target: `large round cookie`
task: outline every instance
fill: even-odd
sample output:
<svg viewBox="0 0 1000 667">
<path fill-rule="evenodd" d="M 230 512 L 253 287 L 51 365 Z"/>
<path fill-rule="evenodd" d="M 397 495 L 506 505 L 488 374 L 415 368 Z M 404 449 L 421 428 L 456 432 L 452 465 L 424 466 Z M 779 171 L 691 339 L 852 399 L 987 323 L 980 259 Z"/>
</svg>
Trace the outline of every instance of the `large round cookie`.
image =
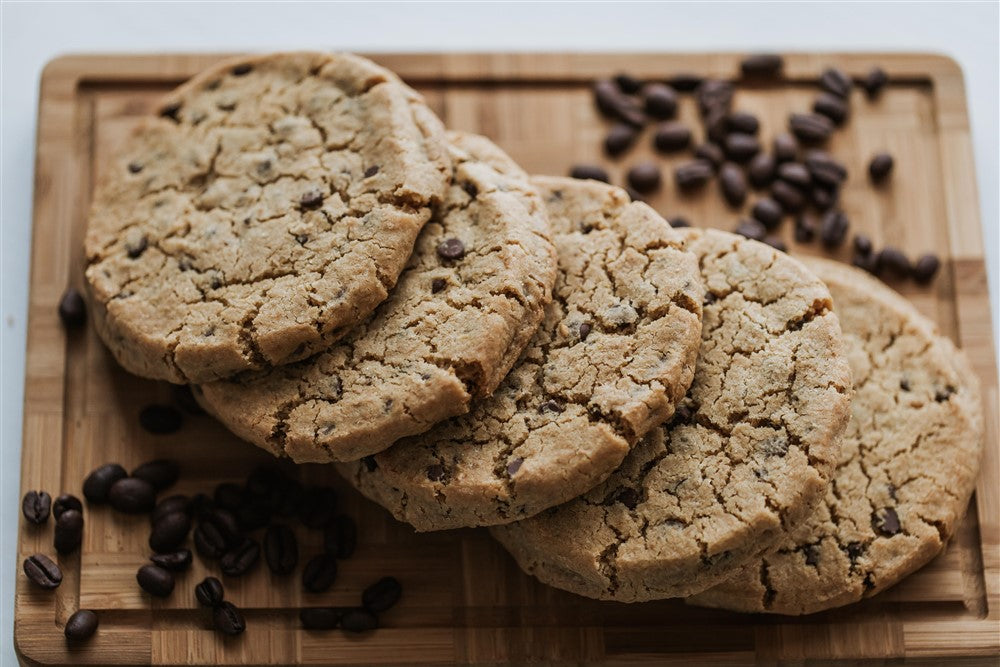
<svg viewBox="0 0 1000 667">
<path fill-rule="evenodd" d="M 97 330 L 117 359 L 131 373 L 176 382 L 207 382 L 247 370 L 281 365 L 324 349 L 363 319 L 387 296 L 411 253 L 416 237 L 445 192 L 450 174 L 443 127 L 420 97 L 390 72 L 362 58 L 345 54 L 293 53 L 239 59 L 216 66 L 190 80 L 167 98 L 158 116 L 138 126 L 95 194 L 86 238 L 87 276 Z"/>
<path fill-rule="evenodd" d="M 495 537 L 511 552 L 522 568 L 546 583 L 590 597 L 628 602 L 687 595 L 716 583 L 775 543 L 783 526 L 798 522 L 825 493 L 849 412 L 851 380 L 838 323 L 827 288 L 795 260 L 763 244 L 724 232 L 689 230 L 688 249 L 698 257 L 708 294 L 704 305 L 702 339 L 694 381 L 671 422 L 650 432 L 609 478 L 582 497 L 523 521 L 491 528 Z"/>
<path fill-rule="evenodd" d="M 751 563 L 727 581 L 690 599 L 692 603 L 743 611 L 800 614 L 811 613 L 854 602 L 890 587 L 940 553 L 965 511 L 975 484 L 982 449 L 983 421 L 977 380 L 964 355 L 906 300 L 860 270 L 823 260 L 809 260 L 807 265 L 828 284 L 842 325 L 854 376 L 855 395 L 850 423 L 843 439 L 841 459 L 825 499 L 802 525 L 783 535 L 777 550 Z"/>
<path fill-rule="evenodd" d="M 362 492 L 420 530 L 499 524 L 525 518 L 584 493 L 609 475 L 643 434 L 670 416 L 690 384 L 700 341 L 702 286 L 696 257 L 684 250 L 685 240 L 646 204 L 630 203 L 625 191 L 601 183 L 560 178 L 536 178 L 532 180 L 545 200 L 560 263 L 552 300 L 543 323 L 509 375 L 492 396 L 476 404 L 471 411 L 363 461 L 338 465 L 338 470 Z"/>
<path fill-rule="evenodd" d="M 556 271 L 556 254 L 551 243 L 545 205 L 523 171 L 486 138 L 451 133 L 454 174 L 444 202 L 418 240 L 415 252 L 391 295 L 369 320 L 327 351 L 302 362 L 201 386 L 195 393 L 206 408 L 240 436 L 279 455 L 301 462 L 349 461 L 381 451 L 401 437 L 421 433 L 443 419 L 467 412 L 471 398 L 492 394 L 535 331 L 550 300 Z"/>
</svg>

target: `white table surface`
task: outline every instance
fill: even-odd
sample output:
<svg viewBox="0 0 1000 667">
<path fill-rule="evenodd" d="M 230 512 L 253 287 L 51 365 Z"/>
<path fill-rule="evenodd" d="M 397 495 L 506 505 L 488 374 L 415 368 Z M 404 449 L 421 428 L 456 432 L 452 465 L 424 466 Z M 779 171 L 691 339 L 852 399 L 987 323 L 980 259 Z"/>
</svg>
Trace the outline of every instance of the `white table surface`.
<svg viewBox="0 0 1000 667">
<path fill-rule="evenodd" d="M 330 48 L 360 51 L 542 51 L 793 50 L 942 52 L 956 59 L 964 70 L 969 100 L 991 295 L 993 327 L 997 332 L 998 214 L 998 25 L 1000 14 L 997 3 L 806 3 L 539 4 L 473 4 L 155 3 L 18 3 L 0 0 L 2 35 L 0 205 L 2 312 L 0 362 L 0 657 L 0 665 L 14 664 L 12 633 L 13 590 L 19 502 L 19 476 L 36 109 L 39 75 L 45 63 L 58 54 L 85 52 L 248 51 L 313 48 Z"/>
</svg>

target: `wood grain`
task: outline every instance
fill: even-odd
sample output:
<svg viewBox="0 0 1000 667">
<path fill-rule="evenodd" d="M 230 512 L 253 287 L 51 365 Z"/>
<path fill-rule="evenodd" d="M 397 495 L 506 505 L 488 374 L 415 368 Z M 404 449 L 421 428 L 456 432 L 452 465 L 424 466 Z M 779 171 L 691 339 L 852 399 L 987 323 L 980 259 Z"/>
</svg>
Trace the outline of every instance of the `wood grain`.
<svg viewBox="0 0 1000 667">
<path fill-rule="evenodd" d="M 210 630 L 210 621 L 193 597 L 193 585 L 214 569 L 198 560 L 167 600 L 152 600 L 135 585 L 134 573 L 147 557 L 147 520 L 88 506 L 82 550 L 59 560 L 66 577 L 55 593 L 38 591 L 18 572 L 15 606 L 15 643 L 22 661 L 29 664 L 423 664 L 521 662 L 801 661 L 814 659 L 909 658 L 931 665 L 948 656 L 975 665 L 1000 653 L 1000 456 L 997 443 L 997 377 L 964 88 L 958 66 L 944 57 L 919 54 L 797 54 L 788 56 L 783 81 L 739 89 L 735 106 L 760 115 L 765 140 L 783 127 L 788 112 L 809 107 L 820 68 L 834 63 L 857 75 L 880 63 L 894 81 L 877 103 L 854 93 L 852 119 L 830 144 L 852 172 L 842 200 L 855 230 L 914 254 L 934 250 L 945 260 L 942 272 L 931 287 L 898 286 L 915 304 L 968 352 L 982 384 L 987 417 L 987 456 L 970 512 L 948 551 L 904 583 L 862 604 L 803 618 L 749 616 L 687 607 L 677 600 L 631 605 L 593 602 L 539 584 L 523 574 L 483 530 L 418 535 L 348 489 L 323 466 L 301 466 L 302 480 L 336 484 L 344 509 L 362 525 L 358 553 L 343 565 L 332 593 L 305 594 L 295 578 L 275 577 L 263 566 L 244 579 L 225 579 L 228 597 L 247 611 L 248 632 L 238 640 L 225 640 Z M 49 63 L 41 81 L 21 487 L 81 495 L 81 480 L 90 469 L 111 460 L 129 467 L 160 455 L 178 458 L 184 470 L 175 492 L 207 491 L 220 481 L 240 479 L 268 455 L 239 441 L 207 417 L 189 417 L 179 434 L 153 437 L 138 428 L 137 413 L 145 403 L 170 401 L 170 387 L 131 376 L 119 369 L 91 330 L 65 334 L 54 307 L 67 284 L 82 287 L 82 239 L 92 186 L 134 122 L 166 91 L 222 55 L 68 56 Z M 737 72 L 736 54 L 396 54 L 374 56 L 421 90 L 449 127 L 488 134 L 531 172 L 563 174 L 575 162 L 604 162 L 598 149 L 607 125 L 592 108 L 588 83 L 621 70 L 651 79 L 688 71 L 727 78 Z M 373 635 L 361 638 L 299 630 L 296 610 L 303 605 L 357 605 L 362 588 L 386 573 L 400 578 L 405 597 Z M 667 177 L 664 189 L 649 202 L 666 216 L 684 215 L 698 224 L 730 229 L 740 215 L 714 195 L 682 197 Z M 67 617 L 80 606 L 97 610 L 102 623 L 98 635 L 83 647 L 68 647 L 61 633 Z M 890 185 L 874 190 L 864 177 L 868 159 L 877 150 L 890 151 L 898 162 Z M 52 524 L 37 528 L 21 522 L 18 560 L 36 552 L 52 554 Z M 619 184 L 628 165 L 653 156 L 647 131 L 635 152 L 606 166 Z M 318 534 L 299 532 L 304 557 L 320 549 Z M 790 223 L 783 232 L 794 253 L 811 254 L 816 248 L 791 244 Z M 680 117 L 694 122 L 693 102 L 685 98 Z M 666 170 L 685 158 L 659 159 Z"/>
</svg>

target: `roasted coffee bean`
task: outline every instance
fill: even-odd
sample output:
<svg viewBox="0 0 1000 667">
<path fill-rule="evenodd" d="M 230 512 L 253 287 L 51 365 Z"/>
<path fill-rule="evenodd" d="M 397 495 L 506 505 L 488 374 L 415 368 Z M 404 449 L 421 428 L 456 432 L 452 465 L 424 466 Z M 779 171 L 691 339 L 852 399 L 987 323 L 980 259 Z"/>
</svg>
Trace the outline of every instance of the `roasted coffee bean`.
<svg viewBox="0 0 1000 667">
<path fill-rule="evenodd" d="M 755 155 L 760 152 L 760 144 L 758 139 L 754 135 L 739 133 L 732 133 L 726 137 L 724 146 L 727 157 L 737 162 L 745 162 L 751 159 Z"/>
<path fill-rule="evenodd" d="M 647 194 L 655 191 L 659 189 L 661 185 L 661 175 L 660 168 L 655 164 L 651 162 L 644 162 L 636 165 L 629 169 L 627 175 L 627 179 L 630 186 L 640 193 Z"/>
<path fill-rule="evenodd" d="M 902 251 L 894 247 L 886 247 L 878 254 L 878 270 L 879 274 L 895 279 L 902 279 L 908 277 L 911 272 L 911 265 L 909 260 Z"/>
<path fill-rule="evenodd" d="M 587 179 L 610 183 L 610 178 L 608 174 L 602 167 L 595 165 L 576 165 L 571 168 L 570 173 L 570 178 L 587 180 Z"/>
<path fill-rule="evenodd" d="M 792 161 L 796 159 L 798 151 L 798 143 L 793 135 L 786 133 L 776 135 L 773 141 L 773 151 L 776 162 L 781 163 Z"/>
<path fill-rule="evenodd" d="M 302 573 L 302 583 L 307 590 L 316 593 L 323 592 L 330 588 L 336 579 L 337 571 L 337 561 L 333 555 L 324 553 L 316 556 L 307 562 Z"/>
<path fill-rule="evenodd" d="M 860 83 L 864 89 L 868 98 L 873 99 L 878 97 L 884 87 L 889 81 L 888 76 L 880 67 L 876 66 L 868 73 Z"/>
<path fill-rule="evenodd" d="M 847 98 L 850 92 L 853 84 L 851 78 L 841 70 L 837 68 L 832 67 L 824 70 L 820 77 L 819 82 L 821 87 L 828 92 L 841 98 Z"/>
<path fill-rule="evenodd" d="M 750 183 L 756 188 L 760 188 L 765 187 L 771 183 L 773 179 L 775 170 L 775 160 L 773 156 L 767 153 L 760 152 L 750 162 L 747 169 Z"/>
<path fill-rule="evenodd" d="M 68 287 L 63 294 L 58 305 L 58 314 L 64 326 L 68 329 L 76 328 L 82 326 L 86 321 L 86 304 L 80 292 L 75 287 Z"/>
<path fill-rule="evenodd" d="M 212 511 L 217 509 L 213 499 L 206 494 L 199 492 L 192 497 L 191 502 L 190 511 L 195 518 L 202 518 Z"/>
<path fill-rule="evenodd" d="M 728 113 L 723 109 L 717 109 L 708 113 L 705 117 L 703 123 L 706 136 L 708 140 L 720 146 L 724 145 L 728 130 L 726 120 Z"/>
<path fill-rule="evenodd" d="M 145 480 L 137 478 L 125 478 L 119 480 L 112 485 L 108 493 L 108 501 L 115 510 L 125 513 L 144 513 L 151 512 L 155 506 L 156 492 L 153 486 Z"/>
<path fill-rule="evenodd" d="M 683 217 L 678 216 L 668 219 L 668 224 L 673 228 L 687 228 L 691 227 L 690 221 Z"/>
<path fill-rule="evenodd" d="M 754 115 L 747 112 L 734 111 L 729 113 L 726 119 L 727 127 L 731 132 L 755 135 L 758 133 L 760 125 L 758 118 Z"/>
<path fill-rule="evenodd" d="M 342 613 L 342 609 L 331 607 L 324 607 L 320 608 L 304 608 L 300 610 L 300 621 L 304 629 L 317 630 L 328 630 L 337 628 L 339 626 Z"/>
<path fill-rule="evenodd" d="M 674 172 L 674 177 L 677 187 L 682 190 L 691 190 L 702 186 L 712 178 L 714 171 L 711 164 L 707 161 L 698 159 L 683 164 L 677 167 Z"/>
<path fill-rule="evenodd" d="M 269 568 L 274 574 L 284 575 L 292 573 L 298 562 L 298 548 L 297 541 L 294 531 L 288 526 L 284 524 L 273 524 L 267 527 L 264 540 L 264 549 L 265 559 Z"/>
<path fill-rule="evenodd" d="M 82 543 L 84 521 L 82 513 L 76 510 L 66 510 L 60 516 L 55 525 L 54 536 L 54 546 L 57 552 L 61 554 L 73 553 Z"/>
<path fill-rule="evenodd" d="M 766 229 L 763 224 L 756 220 L 751 218 L 746 218 L 739 221 L 736 227 L 733 231 L 737 234 L 753 240 L 762 241 L 766 236 Z"/>
<path fill-rule="evenodd" d="M 746 177 L 742 169 L 734 163 L 728 162 L 720 167 L 719 176 L 719 183 L 723 196 L 729 205 L 736 207 L 741 206 L 745 200 L 747 195 L 747 186 Z"/>
<path fill-rule="evenodd" d="M 745 57 L 740 64 L 742 75 L 747 78 L 767 78 L 780 76 L 783 66 L 783 60 L 781 56 L 776 54 L 756 54 Z"/>
<path fill-rule="evenodd" d="M 151 522 L 154 524 L 163 517 L 176 512 L 180 512 L 191 516 L 193 513 L 192 501 L 185 495 L 178 494 L 165 498 L 157 503 L 151 515 Z"/>
<path fill-rule="evenodd" d="M 220 568 L 225 575 L 235 577 L 244 575 L 252 569 L 259 560 L 260 552 L 260 546 L 253 538 L 245 537 L 242 542 L 225 553 L 219 560 Z"/>
<path fill-rule="evenodd" d="M 894 161 L 891 155 L 883 152 L 875 155 L 869 163 L 869 174 L 872 181 L 878 183 L 884 181 L 890 174 L 894 165 Z"/>
<path fill-rule="evenodd" d="M 797 212 L 804 206 L 806 199 L 802 191 L 798 188 L 784 180 L 777 180 L 772 184 L 770 196 L 779 203 L 784 211 L 791 212 Z"/>
<path fill-rule="evenodd" d="M 243 532 L 250 532 L 267 526 L 270 520 L 271 510 L 266 500 L 262 498 L 250 498 L 245 504 L 237 508 L 234 513 L 239 527 Z"/>
<path fill-rule="evenodd" d="M 136 579 L 141 588 L 150 594 L 159 597 L 167 597 L 172 593 L 175 583 L 174 575 L 168 570 L 157 565 L 147 564 L 139 568 L 136 575 Z"/>
<path fill-rule="evenodd" d="M 103 503 L 107 501 L 108 493 L 112 485 L 119 480 L 127 477 L 127 472 L 120 464 L 110 463 L 101 466 L 92 471 L 85 479 L 83 485 L 83 494 L 88 501 L 94 503 Z"/>
<path fill-rule="evenodd" d="M 833 207 L 837 202 L 839 198 L 839 190 L 836 188 L 830 188 L 820 185 L 815 185 L 810 190 L 810 197 L 814 205 L 821 211 L 825 211 Z"/>
<path fill-rule="evenodd" d="M 828 93 L 822 93 L 814 100 L 813 107 L 813 111 L 827 117 L 836 125 L 841 125 L 847 118 L 849 114 L 849 107 L 844 99 Z"/>
<path fill-rule="evenodd" d="M 851 264 L 856 267 L 860 268 L 872 274 L 877 274 L 878 270 L 878 262 L 879 258 L 877 253 L 870 253 L 866 255 L 855 253 L 852 259 Z"/>
<path fill-rule="evenodd" d="M 208 576 L 195 586 L 195 596 L 200 605 L 211 608 L 221 604 L 224 600 L 224 589 L 223 585 L 217 577 Z"/>
<path fill-rule="evenodd" d="M 155 554 L 150 557 L 150 560 L 157 565 L 171 571 L 183 571 L 189 568 L 193 560 L 192 553 L 189 549 L 183 548 L 172 552 Z"/>
<path fill-rule="evenodd" d="M 642 82 L 634 76 L 624 73 L 618 73 L 613 79 L 621 92 L 630 95 L 637 93 L 642 88 Z"/>
<path fill-rule="evenodd" d="M 756 202 L 751 210 L 753 218 L 759 221 L 768 229 L 773 229 L 779 225 L 784 214 L 784 211 L 779 203 L 775 200 L 769 197 L 765 197 L 760 199 Z"/>
<path fill-rule="evenodd" d="M 610 80 L 600 80 L 595 83 L 593 87 L 594 101 L 599 111 L 606 116 L 612 116 L 616 115 L 616 106 L 618 98 L 621 94 L 614 82 Z"/>
<path fill-rule="evenodd" d="M 777 174 L 778 178 L 790 184 L 800 188 L 808 188 L 811 182 L 811 176 L 809 171 L 804 164 L 796 162 L 787 162 L 780 165 L 777 170 Z"/>
<path fill-rule="evenodd" d="M 275 465 L 267 464 L 256 467 L 247 478 L 246 487 L 247 492 L 252 496 L 265 497 L 269 497 L 275 493 L 279 493 L 289 481 L 280 468 Z"/>
<path fill-rule="evenodd" d="M 131 477 L 145 480 L 150 483 L 157 492 L 169 487 L 175 483 L 179 477 L 180 473 L 180 465 L 175 461 L 167 459 L 159 459 L 144 463 L 131 472 Z"/>
<path fill-rule="evenodd" d="M 808 143 L 822 143 L 828 140 L 834 129 L 832 121 L 825 116 L 818 114 L 792 113 L 789 120 L 789 127 L 793 134 L 801 141 Z"/>
<path fill-rule="evenodd" d="M 923 284 L 929 283 L 937 273 L 940 267 L 940 261 L 937 255 L 931 254 L 924 254 L 917 259 L 913 264 L 911 272 L 913 279 L 917 282 Z"/>
<path fill-rule="evenodd" d="M 861 234 L 855 234 L 853 241 L 853 246 L 856 253 L 863 255 L 868 255 L 872 253 L 873 249 L 873 244 L 868 236 Z"/>
<path fill-rule="evenodd" d="M 162 553 L 173 551 L 179 547 L 186 539 L 191 527 L 191 517 L 182 512 L 175 512 L 162 517 L 154 523 L 149 539 L 149 545 L 153 552 Z"/>
<path fill-rule="evenodd" d="M 448 238 L 439 243 L 436 249 L 438 256 L 446 260 L 457 260 L 463 258 L 466 252 L 466 249 L 462 241 L 456 238 Z"/>
<path fill-rule="evenodd" d="M 23 563 L 23 570 L 28 579 L 34 584 L 44 589 L 53 589 L 59 586 L 63 577 L 62 572 L 58 565 L 47 556 L 43 554 L 35 554 L 25 559 Z"/>
<path fill-rule="evenodd" d="M 176 406 L 186 413 L 193 416 L 202 416 L 206 414 L 195 398 L 191 386 L 187 385 L 174 385 L 171 390 L 171 397 Z"/>
<path fill-rule="evenodd" d="M 64 629 L 64 634 L 67 639 L 74 642 L 85 641 L 95 634 L 99 625 L 98 618 L 95 612 L 81 609 L 73 613 L 68 619 Z"/>
<path fill-rule="evenodd" d="M 41 491 L 30 491 L 22 498 L 22 514 L 28 522 L 39 525 L 46 523 L 49 517 L 51 509 L 51 497 L 47 492 Z"/>
<path fill-rule="evenodd" d="M 805 165 L 813 179 L 820 183 L 831 187 L 838 186 L 846 179 L 848 174 L 846 168 L 828 153 L 824 151 L 814 150 L 807 153 L 805 157 Z"/>
<path fill-rule="evenodd" d="M 696 97 L 699 109 L 702 116 L 707 116 L 709 112 L 719 110 L 728 111 L 731 103 L 734 92 L 734 87 L 730 82 L 719 80 L 706 80 L 699 85 L 696 91 Z"/>
<path fill-rule="evenodd" d="M 241 611 L 232 603 L 228 601 L 224 601 L 213 608 L 213 623 L 216 629 L 221 633 L 228 636 L 235 636 L 244 632 L 246 628 L 246 621 Z"/>
<path fill-rule="evenodd" d="M 620 155 L 627 151 L 634 143 L 638 135 L 636 129 L 629 125 L 622 123 L 618 123 L 611 128 L 604 140 L 604 150 L 610 156 L 615 157 Z"/>
<path fill-rule="evenodd" d="M 357 539 L 357 528 L 353 519 L 346 515 L 338 515 L 324 530 L 324 552 L 333 555 L 339 559 L 346 559 L 351 557 L 356 549 Z"/>
<path fill-rule="evenodd" d="M 683 92 L 690 92 L 694 91 L 703 83 L 704 79 L 702 76 L 690 73 L 679 73 L 668 78 L 668 84 L 676 90 Z"/>
<path fill-rule="evenodd" d="M 767 235 L 762 242 L 781 252 L 787 252 L 787 246 L 783 240 L 779 237 L 775 235 Z"/>
<path fill-rule="evenodd" d="M 181 413 L 174 407 L 167 405 L 152 404 L 142 409 L 139 416 L 140 425 L 147 431 L 153 434 L 168 434 L 176 432 L 181 428 L 183 419 Z"/>
<path fill-rule="evenodd" d="M 364 607 L 370 611 L 377 613 L 381 613 L 388 610 L 397 603 L 401 596 L 402 590 L 401 585 L 398 580 L 391 576 L 382 578 L 365 589 L 362 595 L 362 603 Z"/>
<path fill-rule="evenodd" d="M 718 168 L 724 162 L 725 156 L 721 147 L 714 143 L 710 142 L 706 142 L 699 145 L 694 151 L 694 157 L 705 160 L 711 163 L 713 167 Z"/>
<path fill-rule="evenodd" d="M 661 83 L 650 83 L 643 88 L 642 93 L 646 113 L 653 118 L 666 119 L 675 117 L 678 105 L 677 92 L 671 87 Z"/>
<path fill-rule="evenodd" d="M 240 484 L 229 482 L 225 482 L 216 486 L 213 496 L 216 506 L 220 507 L 231 512 L 233 512 L 243 504 L 246 500 L 246 493 L 244 487 Z"/>
<path fill-rule="evenodd" d="M 234 515 L 223 508 L 217 507 L 206 513 L 202 518 L 200 522 L 214 526 L 225 541 L 228 549 L 234 546 L 241 541 L 242 535 Z"/>
<path fill-rule="evenodd" d="M 692 136 L 690 129 L 685 125 L 679 122 L 671 121 L 659 125 L 655 132 L 653 142 L 657 151 L 664 153 L 668 153 L 673 152 L 687 148 L 690 144 Z"/>
<path fill-rule="evenodd" d="M 816 230 L 816 226 L 812 219 L 805 216 L 800 216 L 795 219 L 794 236 L 796 242 L 803 243 L 809 243 L 815 238 Z"/>
<path fill-rule="evenodd" d="M 322 528 L 336 514 L 337 500 L 336 492 L 331 488 L 323 486 L 313 486 L 304 491 L 299 517 L 303 524 L 311 528 Z"/>
<path fill-rule="evenodd" d="M 196 527 L 193 535 L 193 539 L 196 549 L 201 556 L 206 559 L 215 560 L 221 557 L 227 549 L 227 541 L 218 528 L 211 523 L 203 522 Z"/>
<path fill-rule="evenodd" d="M 821 242 L 829 248 L 835 247 L 841 245 L 846 237 L 849 226 L 849 220 L 843 212 L 838 210 L 833 210 L 826 213 L 821 220 L 819 233 Z"/>
<path fill-rule="evenodd" d="M 378 617 L 373 613 L 363 608 L 357 608 L 344 610 L 340 620 L 340 627 L 345 631 L 357 633 L 365 632 L 375 630 L 378 626 Z"/>
<path fill-rule="evenodd" d="M 75 496 L 71 494 L 62 494 L 55 499 L 52 505 L 52 515 L 57 521 L 64 511 L 72 509 L 82 513 L 83 509 L 82 502 Z"/>
</svg>

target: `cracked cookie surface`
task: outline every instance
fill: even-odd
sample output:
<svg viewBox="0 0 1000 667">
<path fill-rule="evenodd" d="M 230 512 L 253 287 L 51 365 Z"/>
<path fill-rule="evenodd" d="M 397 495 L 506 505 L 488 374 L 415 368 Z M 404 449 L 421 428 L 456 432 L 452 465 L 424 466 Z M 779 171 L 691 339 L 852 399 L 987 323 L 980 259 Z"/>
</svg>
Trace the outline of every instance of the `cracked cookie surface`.
<svg viewBox="0 0 1000 667">
<path fill-rule="evenodd" d="M 556 272 L 556 253 L 550 239 L 545 204 L 520 167 L 484 137 L 449 132 L 454 173 L 444 201 L 418 238 L 415 251 L 394 290 L 373 316 L 324 353 L 301 362 L 196 387 L 195 394 L 201 403 L 238 435 L 280 456 L 286 455 L 298 462 L 351 461 L 383 450 L 399 438 L 423 432 L 439 421 L 468 411 L 471 399 L 492 394 L 537 328 L 549 303 Z"/>
<path fill-rule="evenodd" d="M 523 569 L 548 584 L 594 598 L 631 602 L 691 594 L 716 583 L 778 541 L 783 525 L 795 525 L 825 493 L 849 413 L 851 376 L 828 289 L 797 261 L 761 243 L 716 230 L 685 230 L 690 251 L 698 257 L 706 291 L 700 349 L 693 384 L 669 423 L 651 430 L 607 480 L 581 497 L 520 522 L 490 528 L 493 535 L 508 549 Z"/>
<path fill-rule="evenodd" d="M 156 117 L 142 121 L 96 191 L 86 235 L 87 278 L 97 330 L 120 364 L 137 375 L 178 382 L 208 382 L 247 370 L 268 368 L 304 358 L 328 347 L 385 299 L 412 251 L 416 237 L 444 195 L 450 174 L 444 128 L 418 95 L 392 73 L 364 59 L 346 54 L 292 53 L 244 58 L 220 64 L 198 75 L 169 95 Z"/>
<path fill-rule="evenodd" d="M 517 363 L 493 395 L 477 403 L 468 414 L 451 419 L 370 458 L 336 466 L 360 491 L 421 531 L 504 523 L 525 518 L 584 493 L 612 473 L 639 438 L 671 415 L 691 383 L 700 342 L 703 289 L 696 257 L 685 250 L 685 240 L 646 204 L 631 203 L 623 190 L 593 181 L 540 177 L 532 179 L 546 203 L 560 270 L 544 320 Z"/>
<path fill-rule="evenodd" d="M 690 599 L 690 603 L 742 611 L 801 615 L 848 604 L 885 590 L 938 555 L 966 510 L 976 479 L 982 451 L 983 420 L 977 380 L 964 355 L 904 298 L 858 269 L 823 260 L 806 260 L 807 266 L 828 284 L 841 322 L 854 376 L 855 395 L 850 423 L 843 438 L 839 464 L 825 498 L 802 525 L 783 535 L 777 550 L 744 567 L 730 579 Z"/>
</svg>

